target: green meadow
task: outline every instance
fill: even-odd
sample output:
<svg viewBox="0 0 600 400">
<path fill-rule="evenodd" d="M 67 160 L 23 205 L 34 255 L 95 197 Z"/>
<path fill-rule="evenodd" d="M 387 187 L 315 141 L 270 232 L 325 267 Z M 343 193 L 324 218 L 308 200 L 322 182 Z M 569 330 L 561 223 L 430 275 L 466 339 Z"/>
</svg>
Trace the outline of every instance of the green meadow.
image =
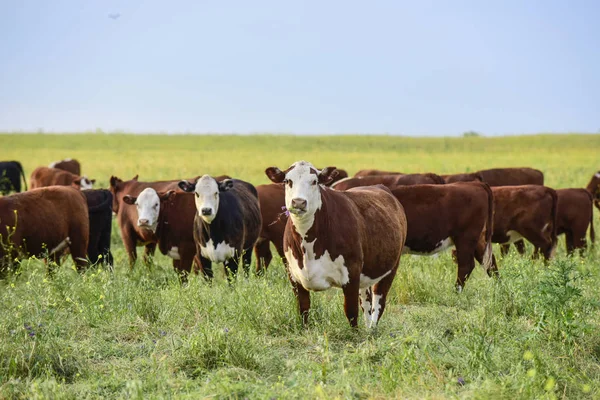
<svg viewBox="0 0 600 400">
<path fill-rule="evenodd" d="M 69 259 L 50 277 L 43 260 L 25 259 L 0 279 L 0 398 L 41 398 L 64 399 L 103 398 L 150 399 L 156 398 L 313 399 L 348 398 L 365 399 L 403 398 L 416 399 L 600 399 L 600 246 L 593 247 L 583 256 L 567 257 L 562 236 L 556 256 L 548 265 L 512 251 L 502 259 L 497 247 L 493 249 L 499 260 L 500 279 L 491 279 L 478 266 L 460 295 L 454 291 L 456 268 L 449 252 L 435 257 L 403 256 L 384 314 L 376 330 L 351 329 L 344 315 L 341 289 L 313 294 L 309 327 L 303 327 L 283 264 L 277 256 L 264 276 L 239 276 L 230 286 L 225 279 L 222 266 L 213 266 L 217 276 L 211 285 L 195 275 L 181 285 L 169 258 L 157 254 L 150 266 L 139 262 L 130 270 L 115 221 L 112 241 L 115 271 L 96 266 L 77 274 Z M 600 135 L 544 135 L 486 138 L 413 138 L 388 136 L 162 135 L 91 134 L 72 135 L 4 134 L 0 136 L 1 159 L 21 161 L 27 176 L 37 167 L 67 157 L 79 159 L 84 174 L 97 180 L 97 187 L 107 187 L 111 174 L 127 180 L 138 174 L 141 180 L 175 179 L 205 174 L 226 174 L 258 184 L 269 183 L 263 171 L 269 166 L 285 167 L 302 158 L 320 167 L 337 166 L 352 174 L 365 167 L 408 172 L 454 173 L 495 167 L 528 166 L 543 170 L 547 185 L 555 188 L 584 187 L 599 168 Z M 595 225 L 600 229 L 596 209 Z"/>
</svg>

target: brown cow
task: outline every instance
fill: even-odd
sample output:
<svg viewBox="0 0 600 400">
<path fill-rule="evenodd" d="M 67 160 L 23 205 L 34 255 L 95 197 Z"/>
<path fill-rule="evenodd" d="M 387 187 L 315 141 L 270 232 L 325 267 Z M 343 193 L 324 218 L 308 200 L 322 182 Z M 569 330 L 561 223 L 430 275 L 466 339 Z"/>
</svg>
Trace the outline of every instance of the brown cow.
<svg viewBox="0 0 600 400">
<path fill-rule="evenodd" d="M 70 172 L 75 175 L 81 175 L 81 169 L 80 164 L 77 160 L 68 158 L 60 161 L 52 162 L 49 166 L 49 168 L 55 168 Z"/>
<path fill-rule="evenodd" d="M 493 242 L 502 244 L 504 254 L 507 250 L 509 244 L 524 238 L 541 250 L 546 260 L 552 258 L 557 242 L 556 238 L 558 226 L 557 220 L 558 212 L 558 199 L 556 191 L 548 187 L 537 185 L 524 185 L 522 186 L 510 186 L 492 187 L 494 198 L 495 209 Z"/>
<path fill-rule="evenodd" d="M 137 258 L 136 246 L 144 246 L 144 262 L 148 262 L 148 257 L 153 255 L 156 249 L 157 243 L 157 239 L 152 230 L 150 230 L 143 226 L 138 225 L 138 217 L 136 209 L 132 207 L 121 207 L 125 194 L 136 198 L 145 188 L 151 188 L 158 192 L 166 192 L 170 190 L 179 190 L 178 184 L 179 180 L 166 181 L 146 182 L 139 181 L 137 175 L 129 181 L 124 181 L 115 176 L 111 176 L 109 189 L 113 195 L 113 212 L 117 214 L 117 218 L 119 225 L 122 239 L 130 261 L 130 266 L 133 266 Z M 221 176 L 216 179 L 226 179 L 226 176 Z"/>
<path fill-rule="evenodd" d="M 11 260 L 20 255 L 34 255 L 40 257 L 48 256 L 56 262 L 60 263 L 60 257 L 64 252 L 68 248 L 75 264 L 80 269 L 87 265 L 86 255 L 89 237 L 89 226 L 87 204 L 84 196 L 81 192 L 69 187 L 54 186 L 52 187 L 36 189 L 0 198 L 0 254 L 0 264 L 6 264 L 8 256 Z"/>
<path fill-rule="evenodd" d="M 73 174 L 67 171 L 55 168 L 39 167 L 32 172 L 30 179 L 30 189 L 57 185 L 62 186 L 72 186 L 82 190 L 92 189 L 96 179 L 89 179 L 86 177 Z"/>
<path fill-rule="evenodd" d="M 263 223 L 259 237 L 254 249 L 256 260 L 256 270 L 259 274 L 268 267 L 272 259 L 272 255 L 269 243 L 273 243 L 284 264 L 287 265 L 283 249 L 283 240 L 287 218 L 287 212 L 285 206 L 285 189 L 283 184 L 274 184 L 260 185 L 256 187 L 258 193 L 261 213 Z"/>
<path fill-rule="evenodd" d="M 393 188 L 399 186 L 403 186 L 421 184 L 445 184 L 444 180 L 438 175 L 431 173 L 426 173 L 424 174 L 389 175 L 376 175 L 360 177 L 347 178 L 334 183 L 331 187 L 337 190 L 346 190 L 354 187 L 369 186 L 381 184 L 389 188 Z"/>
<path fill-rule="evenodd" d="M 360 177 L 370 176 L 385 175 L 404 175 L 404 173 L 400 172 L 385 171 L 374 169 L 362 169 L 364 170 L 359 170 L 354 176 L 355 178 Z"/>
<path fill-rule="evenodd" d="M 310 303 L 309 290 L 320 291 L 335 287 L 343 288 L 345 314 L 352 327 L 357 326 L 359 294 L 367 327 L 374 327 L 385 310 L 386 297 L 395 276 L 406 237 L 407 224 L 402 206 L 384 186 L 355 188 L 345 192 L 336 191 L 324 186 L 334 175 L 335 167 L 328 167 L 321 171 L 305 161 L 298 161 L 284 172 L 275 167 L 266 168 L 265 174 L 275 183 L 284 183 L 286 208 L 290 211 L 284 237 L 284 250 L 288 263 L 288 273 L 299 303 L 300 313 L 306 325 Z"/>
<path fill-rule="evenodd" d="M 483 182 L 482 176 L 477 172 L 473 173 L 469 173 L 451 174 L 441 175 L 445 182 L 448 183 L 465 182 L 469 182 L 476 181 Z"/>
<path fill-rule="evenodd" d="M 525 168 L 498 168 L 482 170 L 476 172 L 481 176 L 482 180 L 492 187 L 501 186 L 537 185 L 544 185 L 544 176 L 542 172 L 536 169 L 529 168 L 523 167 Z"/>
<path fill-rule="evenodd" d="M 172 258 L 174 269 L 184 277 L 191 272 L 193 262 L 196 251 L 196 246 L 193 235 L 193 228 L 196 209 L 194 195 L 189 193 L 177 193 L 173 190 L 157 193 L 153 188 L 146 188 L 137 196 L 124 195 L 123 200 L 125 204 L 136 206 L 138 217 L 137 224 L 141 227 L 152 230 L 156 238 L 160 252 Z M 198 272 L 196 267 L 193 272 Z"/>
<path fill-rule="evenodd" d="M 403 205 L 408 223 L 408 231 L 404 251 L 409 254 L 430 255 L 440 252 L 452 246 L 456 248 L 455 254 L 458 266 L 456 286 L 460 292 L 475 265 L 474 258 L 479 262 L 490 276 L 498 272 L 492 252 L 491 238 L 493 231 L 494 206 L 492 191 L 487 184 L 478 182 L 467 182 L 443 185 L 420 185 L 392 188 L 392 193 Z"/>
<path fill-rule="evenodd" d="M 594 203 L 596 207 L 600 210 L 600 171 L 597 172 L 597 173 L 593 175 L 591 179 L 586 188 L 587 191 L 591 193 L 594 200 Z"/>
</svg>

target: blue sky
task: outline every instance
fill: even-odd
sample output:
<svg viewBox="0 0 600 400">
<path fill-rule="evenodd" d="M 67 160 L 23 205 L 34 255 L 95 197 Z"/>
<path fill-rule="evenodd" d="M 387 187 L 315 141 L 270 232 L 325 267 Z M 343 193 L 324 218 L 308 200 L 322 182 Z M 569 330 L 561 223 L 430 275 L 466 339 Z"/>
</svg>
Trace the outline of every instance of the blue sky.
<svg viewBox="0 0 600 400">
<path fill-rule="evenodd" d="M 258 1 L 160 1 L 0 0 L 0 130 L 80 131 L 97 129 L 142 132 L 196 132 L 245 133 L 256 132 L 317 133 L 383 133 L 409 135 L 459 135 L 470 129 L 489 135 L 546 132 L 597 132 L 600 128 L 600 2 L 591 0 L 547 1 L 386 0 L 374 1 Z M 108 18 L 110 13 L 120 13 L 119 19 Z"/>
</svg>

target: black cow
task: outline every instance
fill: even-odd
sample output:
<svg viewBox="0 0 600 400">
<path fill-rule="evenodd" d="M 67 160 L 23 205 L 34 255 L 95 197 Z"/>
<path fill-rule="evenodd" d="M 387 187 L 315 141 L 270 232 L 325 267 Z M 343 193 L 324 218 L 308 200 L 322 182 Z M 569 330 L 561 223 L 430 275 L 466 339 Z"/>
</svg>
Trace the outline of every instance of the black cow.
<svg viewBox="0 0 600 400">
<path fill-rule="evenodd" d="M 88 256 L 90 262 L 94 264 L 101 261 L 106 265 L 113 266 L 113 257 L 110 250 L 112 223 L 112 201 L 113 197 L 111 191 L 104 189 L 98 189 L 94 190 L 86 190 L 82 191 L 86 198 L 88 207 L 89 223 L 89 233 Z"/>
<path fill-rule="evenodd" d="M 200 260 L 204 274 L 211 279 L 213 275 L 211 262 L 223 262 L 227 274 L 231 271 L 234 276 L 237 272 L 240 256 L 242 260 L 244 269 L 247 274 L 251 262 L 252 250 L 260 234 L 262 223 L 257 191 L 255 187 L 249 183 L 235 179 L 229 179 L 219 182 L 208 175 L 204 175 L 194 183 L 184 180 L 179 182 L 179 186 L 183 191 L 195 193 L 195 203 L 197 211 L 194 221 L 194 238 L 196 245 L 196 258 Z"/>
<path fill-rule="evenodd" d="M 26 179 L 24 173 L 23 168 L 20 162 L 16 161 L 4 161 L 0 163 L 0 193 L 6 195 L 13 191 L 17 192 L 17 193 L 21 192 L 21 184 L 20 179 L 22 176 L 24 182 L 25 190 L 27 190 L 27 186 Z"/>
</svg>

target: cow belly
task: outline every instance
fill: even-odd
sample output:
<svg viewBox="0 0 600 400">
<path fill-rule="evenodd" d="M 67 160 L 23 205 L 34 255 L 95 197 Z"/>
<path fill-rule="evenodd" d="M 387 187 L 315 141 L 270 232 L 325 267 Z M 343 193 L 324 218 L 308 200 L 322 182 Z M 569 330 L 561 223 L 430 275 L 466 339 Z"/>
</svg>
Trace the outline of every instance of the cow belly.
<svg viewBox="0 0 600 400">
<path fill-rule="evenodd" d="M 201 246 L 201 252 L 202 256 L 214 262 L 218 263 L 222 263 L 227 260 L 234 257 L 235 253 L 235 248 L 231 247 L 229 244 L 224 241 L 219 243 L 215 246 L 211 238 L 206 244 L 206 246 Z"/>
<path fill-rule="evenodd" d="M 285 255 L 288 261 L 290 275 L 294 281 L 301 284 L 305 289 L 315 291 L 320 291 L 328 289 L 332 287 L 342 287 L 349 282 L 348 270 L 344 263 L 344 258 L 341 254 L 334 261 L 327 250 L 323 255 L 316 260 L 312 251 L 313 243 L 304 245 L 306 250 L 302 262 L 302 269 L 298 259 L 294 258 L 292 251 L 288 250 Z"/>
<path fill-rule="evenodd" d="M 425 256 L 430 256 L 444 251 L 449 248 L 454 246 L 453 240 L 449 237 L 443 240 L 442 240 L 436 244 L 430 249 L 416 250 L 409 247 L 405 245 L 403 249 L 403 254 L 409 254 Z"/>
</svg>

